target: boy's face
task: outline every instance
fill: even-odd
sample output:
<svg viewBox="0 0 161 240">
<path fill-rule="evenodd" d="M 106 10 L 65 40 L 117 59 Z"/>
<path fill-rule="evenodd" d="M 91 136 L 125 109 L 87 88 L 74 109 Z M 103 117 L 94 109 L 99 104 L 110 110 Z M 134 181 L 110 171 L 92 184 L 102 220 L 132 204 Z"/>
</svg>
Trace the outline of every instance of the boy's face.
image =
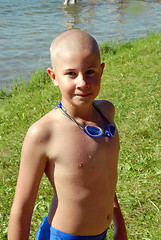
<svg viewBox="0 0 161 240">
<path fill-rule="evenodd" d="M 101 77 L 103 72 L 104 64 L 101 64 L 99 55 L 97 51 L 93 53 L 85 49 L 81 51 L 71 51 L 60 52 L 57 54 L 55 70 L 53 70 L 54 74 L 53 73 L 54 78 L 52 79 L 55 86 L 59 86 L 60 90 L 62 94 L 62 104 L 66 105 L 68 103 L 78 106 L 83 103 L 91 103 L 97 96 L 99 92 L 100 88 Z"/>
</svg>

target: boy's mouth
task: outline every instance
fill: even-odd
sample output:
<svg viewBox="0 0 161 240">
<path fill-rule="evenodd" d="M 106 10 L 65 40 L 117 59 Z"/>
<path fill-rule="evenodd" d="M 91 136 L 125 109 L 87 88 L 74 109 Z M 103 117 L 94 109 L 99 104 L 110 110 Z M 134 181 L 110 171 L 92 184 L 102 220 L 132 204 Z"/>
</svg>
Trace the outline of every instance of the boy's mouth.
<svg viewBox="0 0 161 240">
<path fill-rule="evenodd" d="M 75 94 L 75 96 L 82 97 L 86 97 L 92 94 L 90 93 L 79 93 Z"/>
</svg>

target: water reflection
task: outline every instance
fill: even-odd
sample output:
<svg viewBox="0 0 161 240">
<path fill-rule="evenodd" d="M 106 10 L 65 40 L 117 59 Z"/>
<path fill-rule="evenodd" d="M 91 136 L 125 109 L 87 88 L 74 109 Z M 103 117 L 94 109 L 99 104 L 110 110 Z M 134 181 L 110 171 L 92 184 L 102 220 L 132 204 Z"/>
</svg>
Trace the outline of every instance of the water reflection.
<svg viewBox="0 0 161 240">
<path fill-rule="evenodd" d="M 112 13 L 116 13 L 120 16 L 119 21 L 119 23 L 124 23 L 125 19 L 124 18 L 125 14 L 128 13 L 132 15 L 141 14 L 145 10 L 146 6 L 146 5 L 143 3 L 148 1 L 144 0 L 140 1 L 123 0 L 90 0 L 84 1 L 80 0 L 75 4 L 69 4 L 69 5 L 62 8 L 66 15 L 64 19 L 64 26 L 70 29 L 79 27 L 79 23 L 88 23 L 93 19 L 96 17 L 96 8 L 102 7 L 103 4 L 105 8 L 105 9 Z M 157 2 L 161 2 L 161 0 L 155 0 L 154 3 Z"/>
<path fill-rule="evenodd" d="M 77 25 L 82 22 L 84 23 L 88 23 L 93 19 L 96 17 L 96 11 L 94 7 L 98 7 L 104 5 L 107 10 L 111 12 L 117 12 L 122 18 L 125 14 L 125 11 L 123 11 L 129 7 L 129 1 L 127 0 L 122 1 L 114 0 L 88 0 L 85 2 L 84 2 L 81 0 L 79 0 L 76 4 L 72 5 L 65 6 L 62 8 L 66 14 L 66 16 L 64 19 L 64 26 L 68 28 L 68 29 L 77 28 Z M 119 22 L 122 23 L 124 22 L 124 19 L 120 19 Z"/>
<path fill-rule="evenodd" d="M 94 6 L 98 6 L 102 1 L 98 0 L 91 0 L 93 1 L 87 0 L 86 2 L 80 1 L 74 5 L 69 5 L 65 7 L 63 7 L 63 9 L 66 14 L 67 18 L 65 16 L 64 21 L 64 26 L 68 28 L 69 29 L 75 28 L 79 28 L 79 23 L 89 23 L 91 20 L 92 19 L 96 17 L 95 10 Z"/>
<path fill-rule="evenodd" d="M 69 20 L 65 18 L 64 17 L 63 23 L 64 21 L 64 26 L 68 28 L 69 29 L 75 28 L 76 25 L 80 22 L 80 18 L 82 10 L 82 6 L 81 8 L 80 4 L 76 4 L 78 5 L 69 5 L 63 8 L 64 12 L 71 18 Z"/>
</svg>

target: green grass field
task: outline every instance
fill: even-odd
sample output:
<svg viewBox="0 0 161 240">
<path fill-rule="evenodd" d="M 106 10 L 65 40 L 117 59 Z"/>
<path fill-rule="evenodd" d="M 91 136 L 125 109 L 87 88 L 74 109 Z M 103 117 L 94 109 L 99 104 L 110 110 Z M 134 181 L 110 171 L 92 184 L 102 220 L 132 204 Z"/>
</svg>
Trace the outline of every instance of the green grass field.
<svg viewBox="0 0 161 240">
<path fill-rule="evenodd" d="M 116 110 L 115 121 L 119 130 L 121 147 L 119 160 L 117 193 L 121 208 L 126 222 L 128 238 L 138 240 L 159 240 L 161 235 L 160 209 L 160 142 L 161 130 L 160 126 L 161 86 L 161 33 L 152 33 L 141 39 L 122 43 L 117 41 L 104 43 L 101 47 L 102 59 L 106 65 L 102 81 L 102 86 L 98 98 L 108 99 L 114 103 Z M 60 93 L 58 89 L 53 86 L 45 70 L 39 70 L 32 74 L 27 84 L 23 82 L 14 84 L 12 90 L 0 89 L 0 210 L 0 239 L 7 239 L 7 226 L 15 189 L 19 166 L 21 148 L 26 132 L 30 125 L 52 109 L 52 106 L 56 105 L 60 99 Z M 30 239 L 34 239 L 35 234 L 42 219 L 47 213 L 52 199 L 53 191 L 48 181 L 44 176 L 41 183 L 34 211 L 31 228 L 31 235 Z M 113 223 L 108 231 L 107 239 L 113 239 Z"/>
</svg>

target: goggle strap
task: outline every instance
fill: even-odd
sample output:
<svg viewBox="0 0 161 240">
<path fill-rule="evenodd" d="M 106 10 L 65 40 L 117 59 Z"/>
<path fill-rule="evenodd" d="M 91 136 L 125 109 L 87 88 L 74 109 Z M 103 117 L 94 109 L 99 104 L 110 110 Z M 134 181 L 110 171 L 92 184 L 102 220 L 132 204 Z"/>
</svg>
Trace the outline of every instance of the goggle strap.
<svg viewBox="0 0 161 240">
<path fill-rule="evenodd" d="M 84 127 L 72 117 L 66 113 L 66 112 L 63 108 L 61 104 L 59 103 L 58 107 L 65 116 L 74 122 L 83 130 L 84 130 Z"/>
</svg>

